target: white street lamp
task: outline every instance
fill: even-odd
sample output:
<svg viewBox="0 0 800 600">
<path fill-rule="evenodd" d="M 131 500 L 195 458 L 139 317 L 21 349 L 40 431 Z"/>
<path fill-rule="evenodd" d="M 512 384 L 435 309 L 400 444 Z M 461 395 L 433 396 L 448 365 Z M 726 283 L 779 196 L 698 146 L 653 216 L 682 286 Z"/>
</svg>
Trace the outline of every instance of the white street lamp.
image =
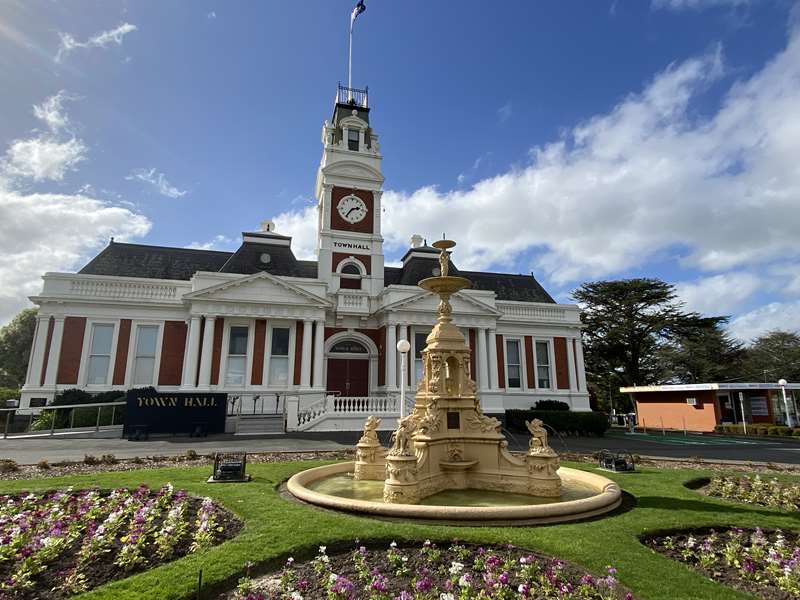
<svg viewBox="0 0 800 600">
<path fill-rule="evenodd" d="M 401 366 L 400 370 L 401 374 L 400 381 L 400 419 L 405 418 L 405 393 L 406 371 L 406 358 L 411 346 L 408 340 L 402 339 L 397 342 L 396 347 L 401 356 Z"/>
<path fill-rule="evenodd" d="M 793 426 L 790 415 L 788 405 L 785 388 L 788 382 L 784 379 L 780 379 L 777 384 L 781 386 L 782 395 L 786 417 L 786 422 L 787 426 L 791 427 Z"/>
</svg>

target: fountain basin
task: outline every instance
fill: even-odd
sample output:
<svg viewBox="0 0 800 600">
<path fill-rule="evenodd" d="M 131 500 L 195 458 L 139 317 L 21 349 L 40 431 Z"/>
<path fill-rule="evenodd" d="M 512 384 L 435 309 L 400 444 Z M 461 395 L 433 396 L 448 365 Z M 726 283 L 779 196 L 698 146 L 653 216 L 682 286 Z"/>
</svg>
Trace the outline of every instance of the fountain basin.
<svg viewBox="0 0 800 600">
<path fill-rule="evenodd" d="M 402 504 L 355 498 L 345 495 L 333 495 L 312 489 L 327 479 L 352 473 L 354 469 L 354 462 L 345 462 L 308 469 L 294 475 L 287 482 L 287 490 L 297 498 L 308 503 L 331 509 L 387 517 L 463 521 L 473 525 L 480 521 L 525 522 L 519 524 L 553 523 L 583 519 L 610 512 L 621 504 L 621 491 L 618 485 L 610 479 L 593 473 L 565 467 L 559 469 L 558 474 L 566 490 L 582 490 L 576 494 L 565 493 L 562 499 L 531 497 L 531 504 L 519 504 L 524 501 L 519 494 L 508 494 L 508 504 L 502 504 L 503 492 L 485 492 L 474 490 L 463 490 L 477 495 L 484 494 L 492 498 L 492 506 L 472 506 L 441 504 Z M 572 495 L 576 499 L 568 499 Z"/>
</svg>

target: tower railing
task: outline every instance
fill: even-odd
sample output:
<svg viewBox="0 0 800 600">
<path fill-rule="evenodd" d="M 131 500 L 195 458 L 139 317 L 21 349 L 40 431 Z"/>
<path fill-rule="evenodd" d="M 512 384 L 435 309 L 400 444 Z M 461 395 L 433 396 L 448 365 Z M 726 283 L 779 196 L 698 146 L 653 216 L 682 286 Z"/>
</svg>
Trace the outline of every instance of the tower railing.
<svg viewBox="0 0 800 600">
<path fill-rule="evenodd" d="M 339 83 L 337 89 L 335 101 L 338 104 L 352 105 L 364 108 L 368 108 L 368 87 L 363 90 L 344 86 Z"/>
</svg>

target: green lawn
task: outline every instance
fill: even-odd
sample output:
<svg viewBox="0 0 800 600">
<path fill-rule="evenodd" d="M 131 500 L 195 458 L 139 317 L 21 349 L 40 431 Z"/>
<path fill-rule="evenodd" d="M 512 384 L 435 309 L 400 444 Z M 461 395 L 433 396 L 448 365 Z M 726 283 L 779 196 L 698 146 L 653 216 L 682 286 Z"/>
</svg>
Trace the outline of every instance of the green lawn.
<svg viewBox="0 0 800 600">
<path fill-rule="evenodd" d="M 196 495 L 209 495 L 246 521 L 241 535 L 203 554 L 192 555 L 163 566 L 105 586 L 80 597 L 88 599 L 194 598 L 198 572 L 202 568 L 204 583 L 219 592 L 236 582 L 248 561 L 256 564 L 255 573 L 266 572 L 280 565 L 290 555 L 299 559 L 313 556 L 319 545 L 328 545 L 330 554 L 339 544 L 351 548 L 354 540 L 460 540 L 482 543 L 510 543 L 572 561 L 598 574 L 610 563 L 618 569 L 620 581 L 642 599 L 730 599 L 750 597 L 711 582 L 682 565 L 657 555 L 637 542 L 640 534 L 668 528 L 739 525 L 800 530 L 799 516 L 765 508 L 711 499 L 683 487 L 683 482 L 710 474 L 701 470 L 644 470 L 631 474 L 602 473 L 615 480 L 636 499 L 637 507 L 625 513 L 584 523 L 533 527 L 457 527 L 381 521 L 317 510 L 286 501 L 277 494 L 278 484 L 296 472 L 323 462 L 248 464 L 255 481 L 247 484 L 205 484 L 210 468 L 143 470 L 28 481 L 0 481 L 0 492 L 35 491 L 68 486 L 109 488 L 145 484 L 157 488 L 167 481 Z M 585 465 L 568 464 L 576 468 L 591 469 Z"/>
</svg>

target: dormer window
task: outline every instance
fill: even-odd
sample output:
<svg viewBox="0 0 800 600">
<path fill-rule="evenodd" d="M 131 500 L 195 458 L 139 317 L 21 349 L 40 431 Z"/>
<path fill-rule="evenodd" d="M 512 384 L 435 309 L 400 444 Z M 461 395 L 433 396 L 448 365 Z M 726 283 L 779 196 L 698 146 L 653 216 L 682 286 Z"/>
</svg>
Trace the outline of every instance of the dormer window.
<svg viewBox="0 0 800 600">
<path fill-rule="evenodd" d="M 357 266 L 351 263 L 344 266 L 340 272 L 340 288 L 347 289 L 361 289 L 361 273 Z"/>
<path fill-rule="evenodd" d="M 354 151 L 358 151 L 360 143 L 360 131 L 356 129 L 348 129 L 348 149 Z"/>
</svg>

